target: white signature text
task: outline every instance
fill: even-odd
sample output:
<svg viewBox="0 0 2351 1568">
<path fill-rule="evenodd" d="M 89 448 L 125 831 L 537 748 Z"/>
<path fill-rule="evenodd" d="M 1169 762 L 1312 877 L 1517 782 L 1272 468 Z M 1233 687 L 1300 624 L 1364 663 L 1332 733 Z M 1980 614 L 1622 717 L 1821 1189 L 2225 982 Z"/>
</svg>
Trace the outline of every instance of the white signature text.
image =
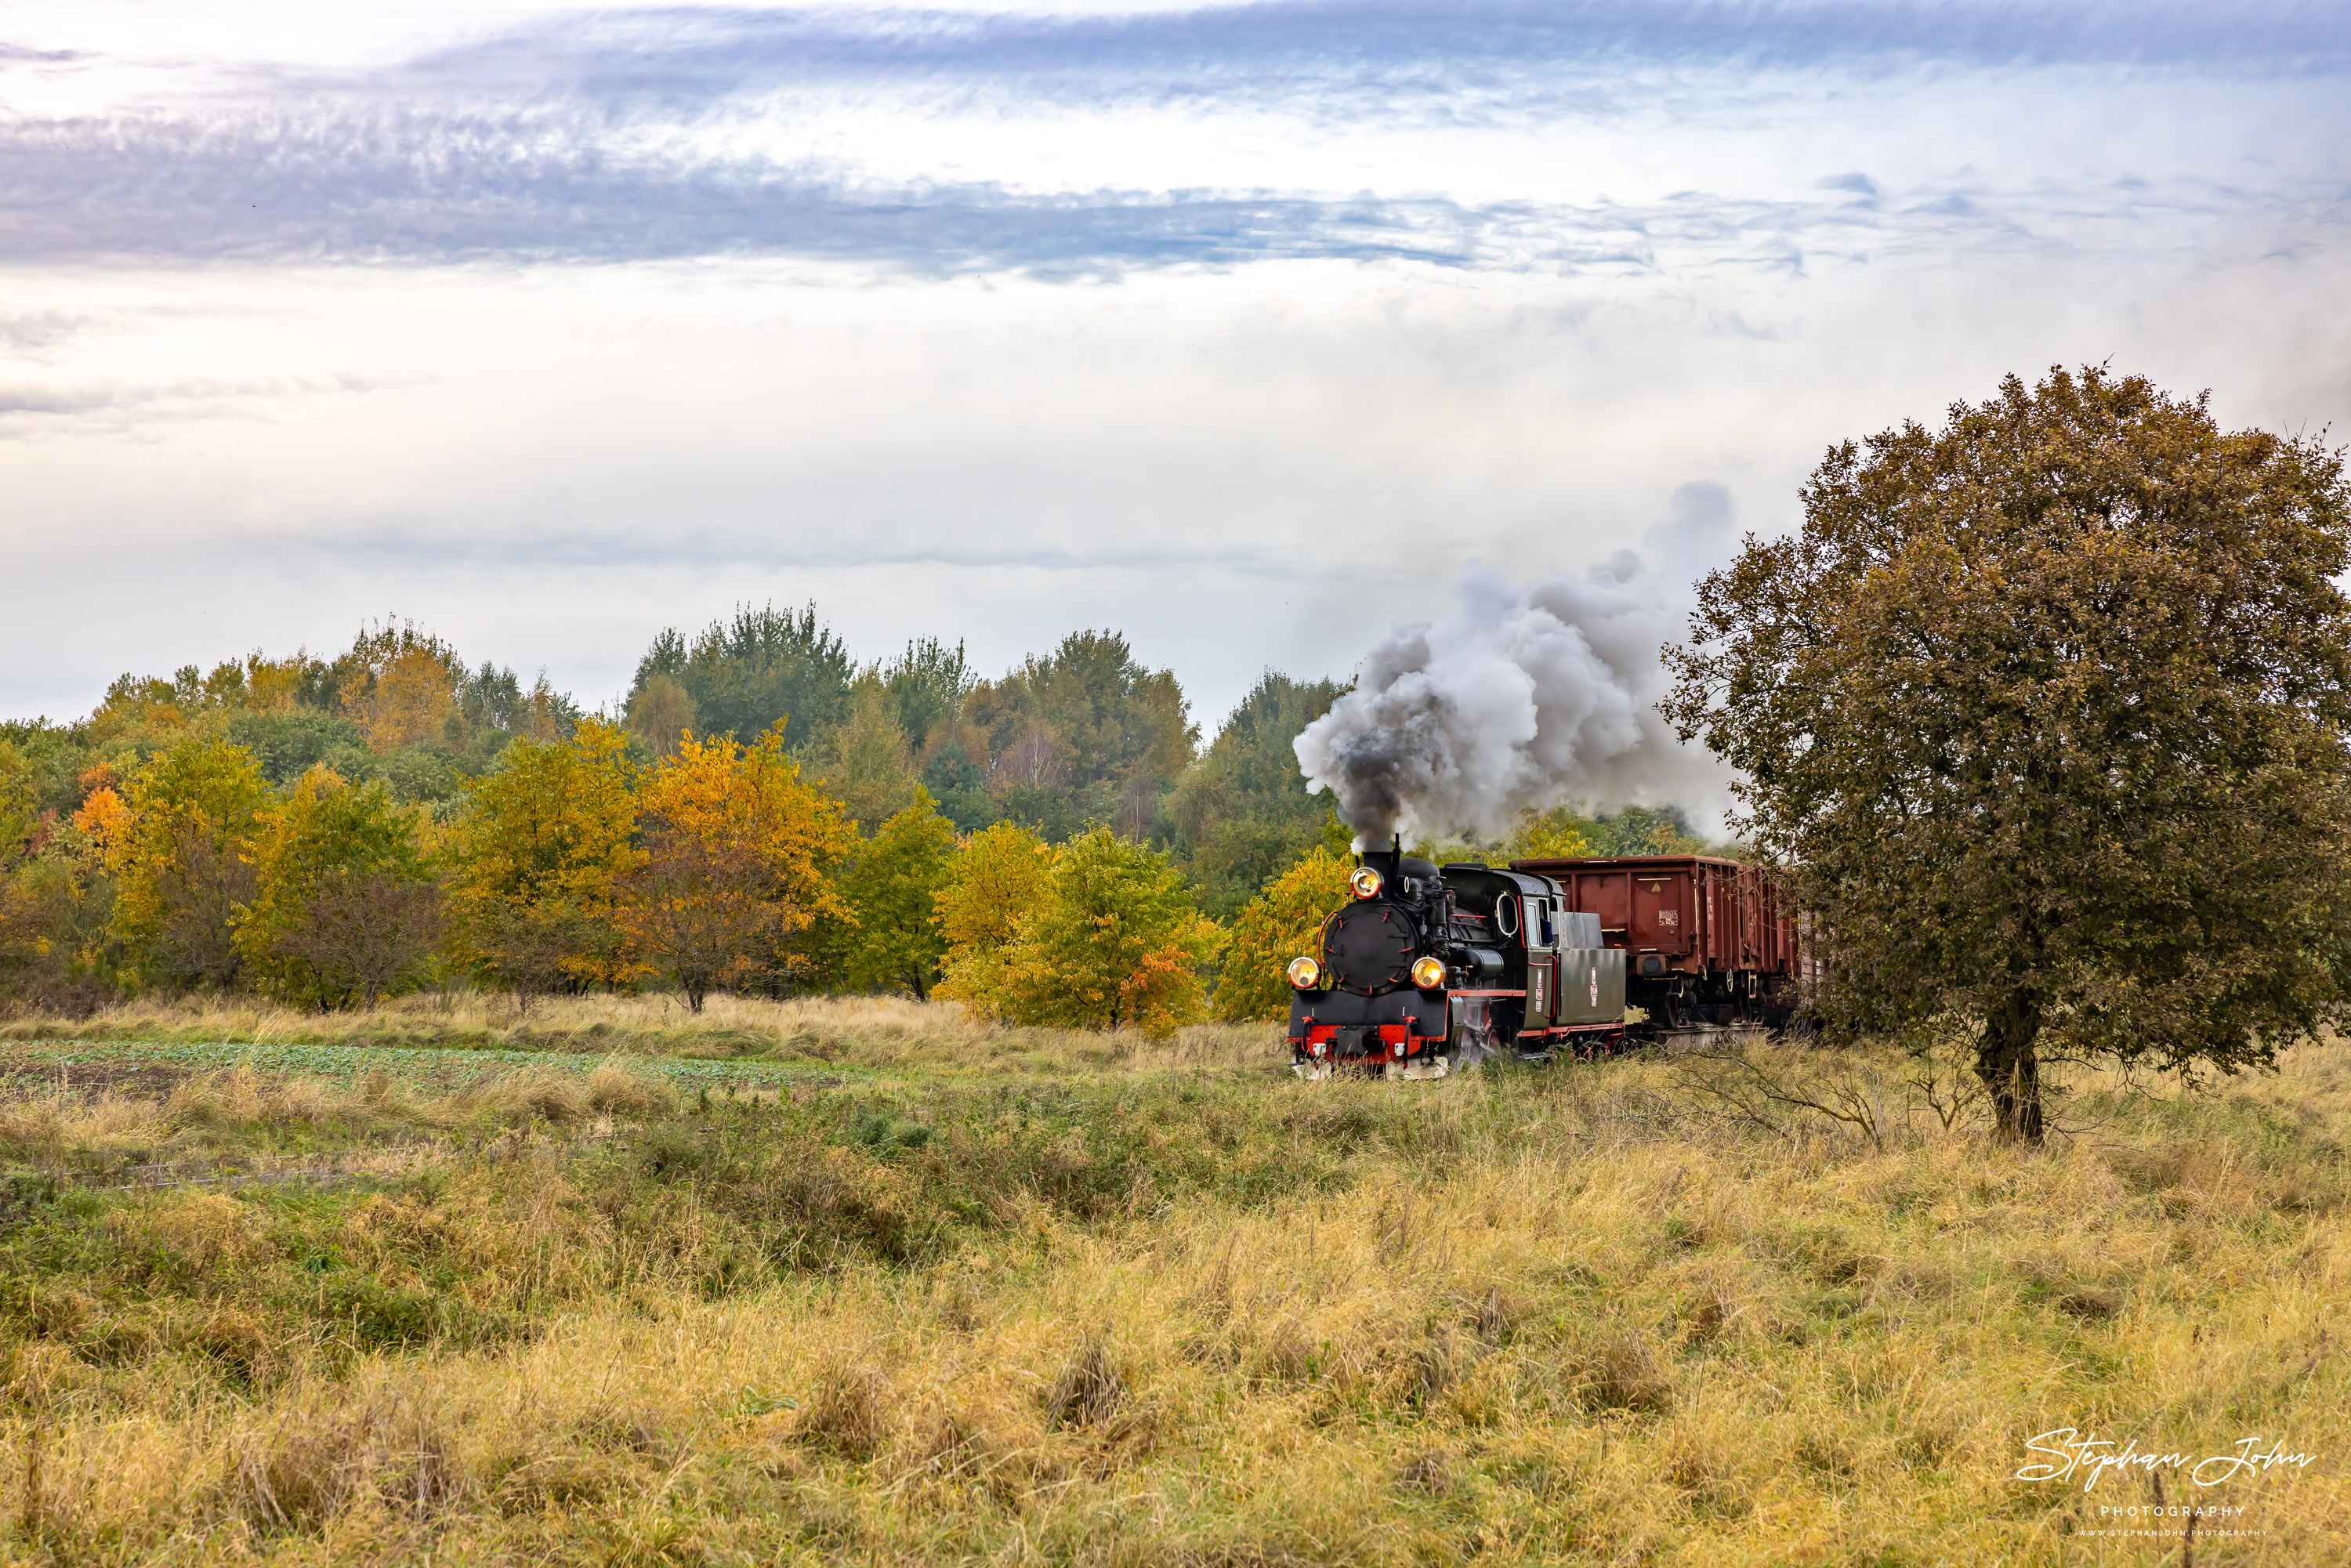
<svg viewBox="0 0 2351 1568">
<path fill-rule="evenodd" d="M 2110 1471 L 2185 1470 L 2197 1486 L 2213 1486 L 2245 1474 L 2259 1474 L 2282 1465 L 2304 1469 L 2316 1459 L 2314 1455 L 2286 1451 L 2283 1442 L 2248 1437 L 2234 1444 L 2232 1451 L 2196 1458 L 2182 1452 L 2154 1453 L 2138 1449 L 2135 1440 L 2126 1440 L 2118 1448 L 2113 1440 L 2082 1435 L 2071 1427 L 2051 1430 L 2026 1439 L 2027 1455 L 2038 1456 L 2017 1471 L 2015 1479 L 2030 1481 L 2069 1480 L 2079 1475 L 2085 1493 Z"/>
</svg>

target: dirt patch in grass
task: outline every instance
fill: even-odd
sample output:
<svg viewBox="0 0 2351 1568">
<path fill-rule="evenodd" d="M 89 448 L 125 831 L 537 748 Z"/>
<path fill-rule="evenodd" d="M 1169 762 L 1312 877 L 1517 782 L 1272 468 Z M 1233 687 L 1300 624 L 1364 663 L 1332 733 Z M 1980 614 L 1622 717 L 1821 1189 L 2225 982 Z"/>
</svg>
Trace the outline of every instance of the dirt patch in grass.
<svg viewBox="0 0 2351 1568">
<path fill-rule="evenodd" d="M 90 1098 L 110 1094 L 141 1101 L 164 1101 L 197 1072 L 194 1069 L 137 1061 L 52 1064 L 0 1059 L 0 1093 L 50 1092 Z"/>
</svg>

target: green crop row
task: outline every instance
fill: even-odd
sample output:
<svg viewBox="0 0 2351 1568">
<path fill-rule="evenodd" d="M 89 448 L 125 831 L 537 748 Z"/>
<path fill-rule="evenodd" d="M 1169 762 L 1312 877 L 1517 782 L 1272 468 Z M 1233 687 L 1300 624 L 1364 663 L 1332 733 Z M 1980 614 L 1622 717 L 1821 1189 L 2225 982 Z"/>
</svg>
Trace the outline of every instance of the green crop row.
<svg viewBox="0 0 2351 1568">
<path fill-rule="evenodd" d="M 151 1065 L 209 1071 L 246 1066 L 258 1072 L 351 1081 L 379 1071 L 411 1080 L 452 1085 L 481 1081 L 529 1066 L 584 1076 L 597 1065 L 597 1057 L 531 1051 L 223 1042 L 193 1043 L 58 1041 L 13 1046 L 5 1059 L 22 1068 L 95 1066 L 114 1069 Z M 768 1085 L 816 1082 L 838 1082 L 872 1075 L 834 1066 L 645 1057 L 631 1059 L 632 1070 L 684 1087 L 728 1083 Z"/>
</svg>

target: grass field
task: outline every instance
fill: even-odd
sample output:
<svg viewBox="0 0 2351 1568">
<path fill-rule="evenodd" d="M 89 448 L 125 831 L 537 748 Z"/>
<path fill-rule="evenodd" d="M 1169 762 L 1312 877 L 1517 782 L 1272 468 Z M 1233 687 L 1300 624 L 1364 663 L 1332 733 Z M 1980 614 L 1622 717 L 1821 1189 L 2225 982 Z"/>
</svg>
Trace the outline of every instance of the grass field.
<svg viewBox="0 0 2351 1568">
<path fill-rule="evenodd" d="M 2196 1563 L 2336 1562 L 2351 1531 L 2351 1384 L 2339 1343 L 2351 1266 L 2351 1050 L 2330 1041 L 2288 1051 L 2281 1072 L 2198 1094 L 2077 1071 L 2047 1150 L 1992 1148 L 1970 1106 L 1945 1121 L 1890 1053 L 1758 1051 L 1777 1101 L 1730 1063 L 1657 1059 L 1496 1071 L 1440 1084 L 1293 1082 L 1270 1029 L 1199 1030 L 1169 1043 L 989 1028 L 907 1002 L 715 1003 L 700 1019 L 645 1000 L 534 1007 L 430 998 L 369 1019 L 172 1009 L 8 1025 L 0 1049 L 0 1368 L 6 1375 L 0 1549 L 20 1562 L 1089 1563 L 2179 1563 L 2185 1520 L 2101 1513 L 2192 1502 L 2243 1511 L 2197 1521 Z M 2254 1438 L 2315 1458 L 2199 1488 L 2182 1467 L 2021 1481 L 2028 1437 L 2064 1428 L 2199 1460 Z"/>
</svg>

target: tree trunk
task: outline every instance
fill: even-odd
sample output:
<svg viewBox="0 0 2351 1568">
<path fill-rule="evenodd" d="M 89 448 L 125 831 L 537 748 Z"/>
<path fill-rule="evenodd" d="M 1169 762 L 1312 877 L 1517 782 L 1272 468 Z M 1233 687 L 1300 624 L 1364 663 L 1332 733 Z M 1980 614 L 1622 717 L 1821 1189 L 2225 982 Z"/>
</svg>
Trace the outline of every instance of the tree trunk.
<svg viewBox="0 0 2351 1568">
<path fill-rule="evenodd" d="M 2041 1024 L 2040 1009 L 2031 998 L 2021 993 L 2011 996 L 1991 1013 L 1979 1040 L 1976 1072 L 1990 1093 L 1995 1114 L 1995 1134 L 2001 1143 L 2023 1142 L 2038 1145 L 2043 1139 L 2043 1123 L 2034 1045 Z"/>
</svg>

